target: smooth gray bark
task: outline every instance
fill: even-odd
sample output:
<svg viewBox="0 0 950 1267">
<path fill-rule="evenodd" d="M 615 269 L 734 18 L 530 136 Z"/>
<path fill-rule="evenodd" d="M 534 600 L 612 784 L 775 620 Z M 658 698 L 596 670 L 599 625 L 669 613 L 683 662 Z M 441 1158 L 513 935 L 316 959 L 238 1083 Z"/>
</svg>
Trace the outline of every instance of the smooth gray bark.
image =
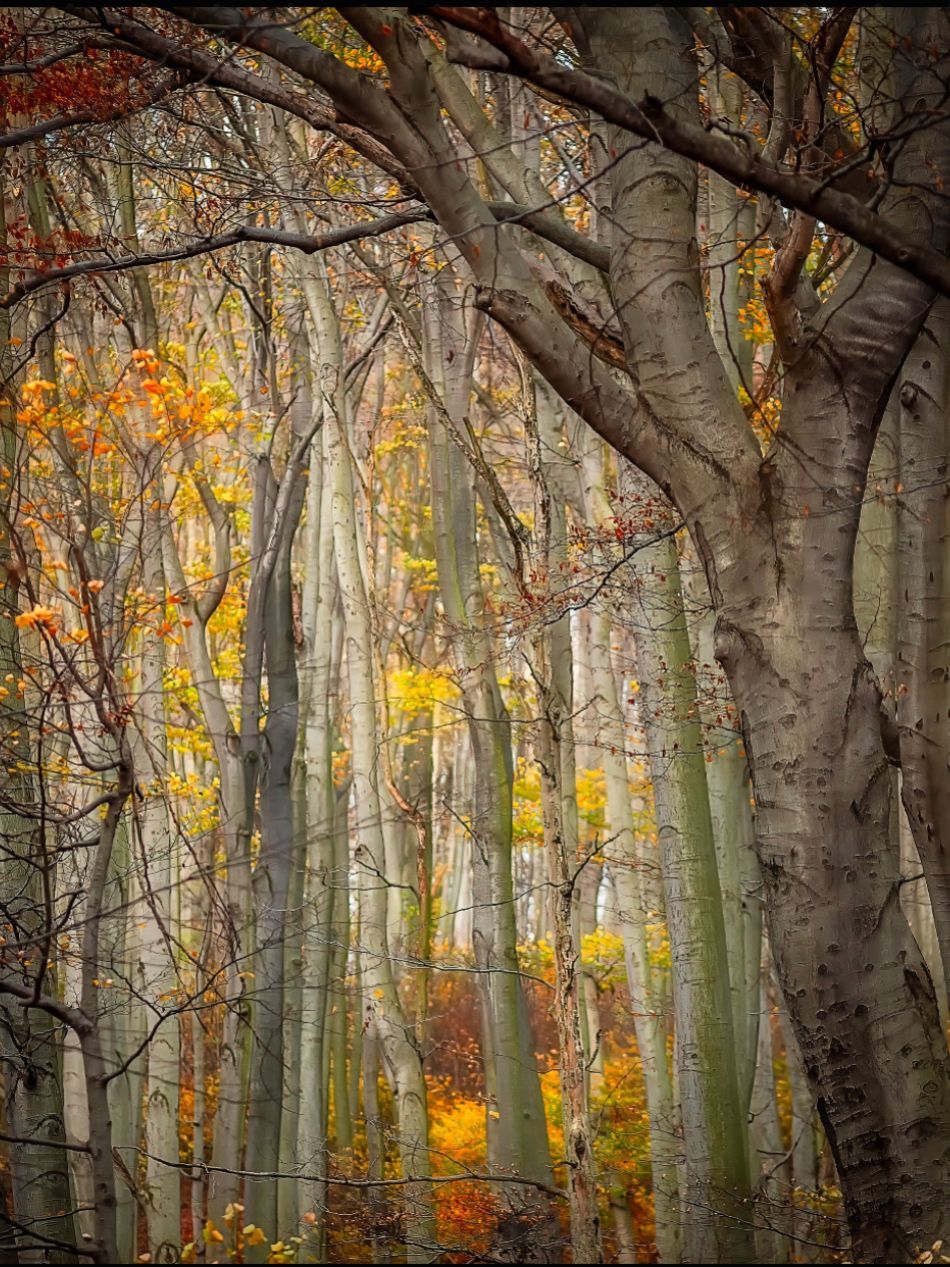
<svg viewBox="0 0 950 1267">
<path fill-rule="evenodd" d="M 512 762 L 510 724 L 498 684 L 490 635 L 482 628 L 483 593 L 477 542 L 473 477 L 461 448 L 480 322 L 467 332 L 458 295 L 447 268 L 428 289 L 422 327 L 426 366 L 437 400 L 433 401 L 429 445 L 433 527 L 440 588 L 446 617 L 458 635 L 453 646 L 460 673 L 474 777 L 473 813 L 470 840 L 473 874 L 473 940 L 482 1005 L 484 1058 L 491 1092 L 487 1119 L 491 1161 L 502 1173 L 509 1171 L 550 1186 L 552 1180 L 545 1119 L 526 1005 L 520 980 L 512 871 Z M 507 1229 L 534 1242 L 531 1253 L 542 1262 L 550 1230 L 533 1226 L 534 1219 L 551 1217 L 544 1201 L 529 1203 L 526 1220 L 506 1219 L 498 1227 L 505 1253 L 514 1248 L 504 1244 Z M 522 1206 L 525 1193 L 506 1193 L 507 1203 Z"/>
</svg>

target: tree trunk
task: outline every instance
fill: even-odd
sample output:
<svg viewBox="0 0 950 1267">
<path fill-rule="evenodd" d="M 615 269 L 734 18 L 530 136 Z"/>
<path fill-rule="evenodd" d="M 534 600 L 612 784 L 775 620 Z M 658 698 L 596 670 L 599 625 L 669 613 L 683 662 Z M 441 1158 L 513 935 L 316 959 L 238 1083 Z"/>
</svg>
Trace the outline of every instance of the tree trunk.
<svg viewBox="0 0 950 1267">
<path fill-rule="evenodd" d="M 785 998 L 842 1182 L 857 1255 L 870 1261 L 895 1261 L 941 1237 L 948 1177 L 944 1143 L 950 1124 L 948 1061 L 929 975 L 899 904 L 899 860 L 890 838 L 890 773 L 881 741 L 879 691 L 851 621 L 836 614 L 850 611 L 850 567 L 834 543 L 835 521 L 824 518 L 824 531 L 804 532 L 805 548 L 782 569 L 785 582 L 772 599 L 771 618 L 753 628 L 720 615 L 716 652 L 730 676 L 751 753 L 771 944 Z"/>
<path fill-rule="evenodd" d="M 252 1057 L 247 1130 L 247 1170 L 268 1173 L 281 1166 L 281 1129 L 284 1100 L 285 969 L 288 941 L 293 943 L 299 956 L 300 927 L 287 907 L 296 852 L 292 769 L 298 734 L 298 685 L 294 638 L 291 551 L 304 500 L 303 468 L 316 426 L 306 377 L 309 366 L 294 366 L 295 389 L 288 457 L 278 484 L 269 459 L 259 454 L 255 511 L 263 516 L 267 543 L 252 572 L 247 619 L 247 643 L 262 633 L 267 682 L 267 707 L 258 763 L 259 770 L 261 843 L 253 878 L 256 930 Z M 250 1180 L 245 1193 L 246 1218 L 266 1234 L 278 1236 L 278 1183 Z M 263 1261 L 269 1253 L 266 1244 L 246 1249 L 248 1261 Z M 298 339 L 297 358 L 306 352 Z M 291 1164 L 293 1147 L 284 1161 Z M 260 620 L 259 634 L 253 627 Z"/>
<path fill-rule="evenodd" d="M 681 1219 L 677 1166 L 682 1152 L 681 1133 L 674 1101 L 668 1046 L 672 1009 L 669 973 L 651 963 L 648 925 L 659 926 L 663 904 L 661 879 L 638 841 L 627 761 L 628 739 L 610 648 L 616 640 L 607 603 L 601 602 L 581 611 L 581 638 L 590 676 L 589 707 L 594 717 L 592 736 L 604 768 L 606 797 L 607 856 L 616 896 L 616 915 L 624 944 L 628 986 L 648 1109 L 656 1243 L 660 1262 L 679 1262 L 681 1249 Z M 614 517 L 605 491 L 604 444 L 579 418 L 569 451 L 580 456 L 580 486 L 577 513 L 596 533 L 608 531 Z"/>
<path fill-rule="evenodd" d="M 375 1023 L 385 1073 L 395 1100 L 403 1176 L 420 1182 L 408 1185 L 405 1196 L 405 1237 L 409 1262 L 427 1262 L 434 1244 L 434 1231 L 428 1145 L 427 1097 L 421 1057 L 396 992 L 386 935 L 388 894 L 377 757 L 377 724 L 368 593 L 349 453 L 348 416 L 339 333 L 325 278 L 314 269 L 307 278 L 306 293 L 315 330 L 319 361 L 318 384 L 322 396 L 332 493 L 335 554 L 345 616 L 347 669 L 351 714 L 353 800 L 356 816 L 356 860 L 362 890 L 361 923 L 364 1023 Z"/>
<path fill-rule="evenodd" d="M 481 625 L 482 590 L 476 534 L 473 476 L 448 429 L 463 434 L 480 322 L 466 333 L 459 301 L 445 268 L 428 292 L 430 301 L 423 315 L 423 339 L 427 372 L 436 396 L 430 418 L 430 468 L 432 484 L 432 514 L 439 581 L 446 617 L 458 634 L 453 646 L 463 691 L 474 779 L 474 799 L 471 834 L 473 940 L 483 1018 L 483 1056 L 490 1089 L 487 1124 L 491 1161 L 498 1168 L 550 1186 L 552 1181 L 545 1120 L 530 1025 L 520 979 L 512 872 L 512 763 L 510 724 L 494 670 L 494 647 Z M 502 1190 L 509 1211 L 522 1211 L 524 1218 L 505 1217 L 499 1224 L 499 1253 L 530 1253 L 533 1261 L 545 1261 L 555 1232 L 548 1200 L 526 1199 L 524 1188 Z"/>
<path fill-rule="evenodd" d="M 685 622 L 675 539 L 668 537 L 637 552 L 635 567 L 635 598 L 638 614 L 637 652 L 642 720 L 649 748 L 673 971 L 679 1090 L 683 1125 L 687 1189 L 682 1195 L 685 1258 L 690 1261 L 749 1261 L 754 1252 L 748 1228 L 748 1161 L 745 1116 L 740 1112 L 730 979 L 723 910 L 689 642 Z"/>
<path fill-rule="evenodd" d="M 624 724 L 610 659 L 611 627 L 607 614 L 596 614 L 589 646 L 595 687 L 594 698 L 603 723 L 602 741 L 606 786 L 608 835 L 612 842 L 609 854 L 617 897 L 617 911 L 624 944 L 628 986 L 648 1106 L 656 1240 L 659 1262 L 674 1263 L 680 1260 L 681 1220 L 677 1166 L 682 1147 L 675 1109 L 668 1048 L 670 1022 L 667 974 L 654 968 L 650 960 L 646 926 L 657 921 L 658 911 L 652 910 L 644 877 L 645 864 L 635 836 L 626 754 Z"/>
<path fill-rule="evenodd" d="M 104 899 L 118 824 L 132 790 L 133 763 L 122 736 L 117 783 L 110 795 L 87 877 L 82 936 L 82 972 L 79 993 L 79 1019 L 73 1027 L 82 1058 L 82 1072 L 91 1194 L 91 1226 L 88 1243 L 98 1263 L 118 1262 L 116 1231 L 117 1200 L 111 1116 L 108 1093 L 108 1083 L 111 1071 L 103 1047 L 100 1025 L 101 936 Z"/>
<path fill-rule="evenodd" d="M 55 1145 L 65 1141 L 62 1052 L 58 1026 L 52 1017 L 0 995 L 0 1049 L 4 1062 L 4 1090 L 7 1131 L 20 1142 L 11 1147 L 10 1159 L 16 1251 L 23 1264 L 67 1262 L 75 1234 L 71 1210 L 67 1153 Z M 30 773 L 29 731 L 22 694 L 6 690 L 0 706 L 0 723 L 12 761 L 4 760 L 0 774 L 0 901 L 3 937 L 8 945 L 22 945 L 29 958 L 42 948 L 55 913 L 50 909 L 52 866 L 44 872 L 31 865 L 47 827 L 37 820 L 36 790 Z M 20 634 L 14 620 L 21 610 L 19 568 L 21 558 L 13 536 L 15 508 L 22 493 L 19 478 L 9 477 L 0 489 L 0 678 L 23 678 Z M 0 313 L 0 372 L 4 386 L 0 414 L 0 451 L 6 471 L 17 472 L 24 463 L 23 438 L 16 419 L 14 357 L 21 338 L 8 310 Z M 8 213 L 19 211 L 4 173 L 0 170 L 0 239 L 6 252 Z M 4 953 L 0 975 L 26 986 L 30 978 L 20 962 L 10 959 Z M 0 286 L 9 289 L 12 270 L 5 261 L 0 268 Z M 46 1247 L 30 1239 L 33 1228 L 55 1244 Z"/>
<path fill-rule="evenodd" d="M 543 687 L 540 693 L 541 720 L 539 725 L 538 758 L 542 773 L 544 829 L 549 879 L 553 889 L 552 904 L 553 939 L 556 983 L 554 1008 L 558 1034 L 558 1058 L 571 1215 L 571 1250 L 575 1262 L 594 1263 L 603 1262 L 595 1166 L 586 1093 L 585 1064 L 579 978 L 579 959 L 575 937 L 576 852 L 567 852 L 562 812 L 560 733 L 563 719 L 557 694 Z M 539 681 L 543 682 L 550 668 L 536 650 L 534 658 Z"/>
<path fill-rule="evenodd" d="M 331 505 L 321 433 L 313 442 L 309 478 L 305 579 L 302 616 L 304 643 L 300 660 L 302 739 L 306 808 L 306 867 L 304 905 L 304 974 L 301 1015 L 300 1059 L 302 1068 L 313 1072 L 311 1091 L 301 1097 L 296 1161 L 311 1172 L 326 1173 L 328 1158 L 329 1063 L 328 1059 L 330 1006 L 329 983 L 336 881 L 333 855 L 335 790 L 332 779 L 331 677 L 340 667 L 333 664 L 332 624 L 336 616 Z M 319 1183 L 307 1184 L 301 1197 L 302 1208 L 318 1217 L 302 1248 L 302 1261 L 321 1262 L 325 1256 L 327 1187 Z"/>
<path fill-rule="evenodd" d="M 538 698 L 537 758 L 541 769 L 543 830 L 551 894 L 550 903 L 555 972 L 554 1013 L 558 1038 L 558 1063 L 570 1203 L 572 1256 L 576 1262 L 598 1263 L 603 1261 L 595 1159 L 590 1119 L 578 915 L 580 889 L 579 870 L 584 861 L 579 857 L 573 727 L 573 669 L 569 612 L 542 622 L 532 636 L 530 667 Z M 539 396 L 531 367 L 522 369 L 528 458 L 535 491 L 537 541 L 534 565 L 545 586 L 547 596 L 557 601 L 555 586 L 561 579 L 566 548 L 565 514 L 545 455 L 556 431 L 545 389 Z"/>
<path fill-rule="evenodd" d="M 147 1017 L 131 993 L 116 999 L 112 1010 L 103 1019 L 103 1039 L 112 1071 L 117 1075 L 109 1082 L 109 1100 L 113 1123 L 114 1145 L 128 1170 L 134 1173 L 142 1136 L 143 1058 L 132 1059 L 145 1040 Z M 103 920 L 103 956 L 112 977 L 133 979 L 133 964 L 138 957 L 137 930 L 128 914 L 138 908 L 141 900 L 130 849 L 130 822 L 124 818 L 118 825 L 106 898 L 108 917 Z M 120 1255 L 130 1261 L 136 1256 L 139 1196 L 123 1183 L 117 1191 L 117 1241 Z"/>
<path fill-rule="evenodd" d="M 950 1120 L 946 1048 L 926 967 L 899 908 L 898 861 L 890 842 L 890 777 L 882 740 L 878 690 L 855 630 L 852 596 L 852 554 L 871 443 L 894 376 L 926 313 L 928 296 L 917 282 L 860 252 L 819 314 L 788 353 L 780 439 L 763 461 L 753 449 L 706 326 L 695 255 L 695 167 L 657 146 L 632 146 L 617 132 L 612 206 L 618 224 L 610 275 L 643 419 L 661 417 L 660 436 L 677 435 L 676 497 L 702 559 L 717 616 L 716 655 L 727 672 L 751 759 L 771 949 L 841 1178 L 857 1254 L 874 1259 L 908 1254 L 940 1237 L 948 1163 L 940 1144 Z M 680 11 L 638 10 L 640 43 L 636 59 L 616 28 L 618 10 L 583 10 L 595 15 L 594 49 L 636 101 L 645 91 L 684 110 L 696 75 L 684 56 Z M 903 176 L 918 192 L 931 188 L 930 164 L 947 154 L 942 131 L 925 152 L 912 144 L 902 151 Z M 914 232 L 946 234 L 946 211 L 920 192 L 905 205 Z M 942 11 L 933 10 L 919 27 L 900 14 L 911 53 L 927 31 L 942 46 L 947 34 Z M 908 91 L 928 92 L 916 55 L 901 56 L 901 78 Z M 664 223 L 661 248 L 644 234 Z"/>
<path fill-rule="evenodd" d="M 139 707 L 141 721 L 133 742 L 136 776 L 144 798 L 137 804 L 135 841 L 142 878 L 142 919 L 146 927 L 139 935 L 135 989 L 140 999 L 147 1001 L 150 1027 L 161 1019 L 148 1047 L 145 1134 L 149 1253 L 153 1262 L 176 1262 L 181 1241 L 181 1187 L 179 1169 L 179 1119 L 180 1025 L 174 1006 L 179 985 L 175 961 L 177 950 L 178 863 L 167 800 L 167 753 L 163 688 L 164 640 L 146 629 L 141 652 Z M 146 511 L 142 528 L 142 582 L 155 612 L 163 614 L 166 587 L 161 555 L 161 526 L 157 507 Z M 156 496 L 151 491 L 153 472 L 145 470 L 142 477 L 148 496 Z"/>
<path fill-rule="evenodd" d="M 941 955 L 944 981 L 950 981 L 950 603 L 948 549 L 950 522 L 947 475 L 950 464 L 950 372 L 947 349 L 950 336 L 950 300 L 939 299 L 903 367 L 899 381 L 900 439 L 897 564 L 900 613 L 896 673 L 896 687 L 903 802 L 926 878 Z"/>
<path fill-rule="evenodd" d="M 736 1055 L 737 1084 L 740 1117 L 747 1118 L 757 1064 L 762 948 L 761 876 L 755 849 L 755 836 L 748 762 L 729 687 L 715 659 L 715 618 L 698 560 L 693 559 L 686 586 L 692 602 L 692 644 L 695 651 L 697 696 L 706 749 L 706 779 L 722 897 Z"/>
<path fill-rule="evenodd" d="M 763 955 L 760 991 L 757 1062 L 749 1110 L 750 1126 L 750 1171 L 755 1202 L 754 1219 L 757 1252 L 761 1263 L 783 1263 L 788 1261 L 791 1244 L 788 1238 L 791 1225 L 789 1202 L 792 1167 L 781 1137 L 774 1073 L 770 994 L 768 983 L 769 958 Z"/>
</svg>

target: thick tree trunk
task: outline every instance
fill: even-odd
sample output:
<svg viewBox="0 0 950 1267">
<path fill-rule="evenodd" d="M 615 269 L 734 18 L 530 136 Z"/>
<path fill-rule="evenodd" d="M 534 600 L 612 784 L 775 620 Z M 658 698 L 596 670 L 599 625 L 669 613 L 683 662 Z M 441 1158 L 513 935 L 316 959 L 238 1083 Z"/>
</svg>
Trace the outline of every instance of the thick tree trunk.
<svg viewBox="0 0 950 1267">
<path fill-rule="evenodd" d="M 791 586 L 792 564 L 785 566 L 786 585 L 771 599 L 771 616 L 744 627 L 720 615 L 717 654 L 729 674 L 754 762 L 754 780 L 771 945 L 785 998 L 840 1175 L 857 1255 L 871 1261 L 904 1260 L 942 1236 L 949 1179 L 946 1140 L 950 1125 L 950 1085 L 947 1054 L 928 972 L 899 904 L 899 860 L 890 838 L 890 772 L 881 741 L 879 689 L 859 643 L 850 613 L 850 573 L 846 561 L 832 549 L 836 527 L 827 519 L 814 574 L 805 574 L 796 560 L 797 585 Z M 844 589 L 847 597 L 835 608 L 834 591 Z"/>
<path fill-rule="evenodd" d="M 754 767 L 760 861 L 764 869 L 771 949 L 841 1178 L 858 1254 L 873 1258 L 911 1253 L 940 1236 L 948 1163 L 942 1145 L 950 1115 L 945 1048 L 928 974 L 899 907 L 897 856 L 890 843 L 890 776 L 882 742 L 878 690 L 854 628 L 851 567 L 857 515 L 874 433 L 891 381 L 926 312 L 927 295 L 897 270 L 859 255 L 806 335 L 790 351 L 779 445 L 760 463 L 708 333 L 695 268 L 695 169 L 658 147 L 632 147 L 617 133 L 612 205 L 618 224 L 610 273 L 642 410 L 662 418 L 661 434 L 676 434 L 694 474 L 677 481 L 677 497 L 704 565 L 717 617 L 716 655 L 727 671 Z M 591 12 L 596 51 L 635 100 L 647 92 L 681 108 L 696 78 L 684 55 L 679 12 L 639 11 L 641 51 L 633 58 L 614 9 Z M 902 154 L 904 176 L 916 191 L 930 188 L 927 164 L 945 155 L 945 139 L 935 133 L 926 154 L 910 145 Z M 920 194 L 905 211 L 919 232 L 946 232 L 943 206 L 923 206 Z M 907 55 L 900 74 L 908 89 L 927 93 L 922 63 Z M 938 45 L 946 36 L 938 11 L 929 11 Z M 713 484 L 725 491 L 714 512 L 708 500 Z M 644 227 L 666 225 L 659 246 Z M 919 26 L 905 43 L 908 50 L 928 27 Z M 722 445 L 704 424 L 716 418 Z"/>
<path fill-rule="evenodd" d="M 901 372 L 898 391 L 900 414 L 900 493 L 897 499 L 899 622 L 896 695 L 902 778 L 902 797 L 927 882 L 946 981 L 950 981 L 950 589 L 950 561 L 950 504 L 947 475 L 950 464 L 950 300 L 937 301 Z"/>
</svg>

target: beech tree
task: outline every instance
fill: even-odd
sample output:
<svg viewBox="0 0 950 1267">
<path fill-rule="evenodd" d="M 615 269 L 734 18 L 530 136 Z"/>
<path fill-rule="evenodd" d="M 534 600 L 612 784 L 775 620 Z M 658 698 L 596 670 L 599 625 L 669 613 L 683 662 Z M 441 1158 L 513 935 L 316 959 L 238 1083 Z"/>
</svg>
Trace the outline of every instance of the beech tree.
<svg viewBox="0 0 950 1267">
<path fill-rule="evenodd" d="M 46 666 L 8 708 L 20 747 L 6 755 L 3 994 L 9 1139 L 14 1237 L 23 1262 L 70 1245 L 71 1200 L 91 1259 L 136 1250 L 140 1219 L 152 1257 L 172 1261 L 183 1242 L 178 1182 L 188 1172 L 192 1256 L 321 1261 L 339 1250 L 330 1213 L 351 1188 L 368 1194 L 366 1239 L 376 1260 L 480 1251 L 449 1236 L 444 1194 L 462 1180 L 486 1195 L 485 1254 L 603 1260 L 606 1212 L 620 1254 L 638 1253 L 601 1131 L 607 1111 L 597 977 L 585 948 L 606 927 L 622 946 L 649 1132 L 654 1242 L 662 1261 L 780 1261 L 811 1228 L 785 1189 L 818 1189 L 820 1159 L 835 1172 L 857 1261 L 912 1261 L 946 1235 L 950 1077 L 945 1027 L 950 938 L 946 580 L 948 17 L 942 8 L 401 8 L 51 8 L 19 10 L 4 34 L 4 392 L 4 535 L 3 664 L 24 681 L 22 630 L 43 641 Z M 447 1176 L 441 1167 L 437 1062 L 442 923 L 471 948 L 485 1161 Z M 57 378 L 64 355 L 85 370 L 90 417 L 111 411 L 108 469 L 80 468 L 86 430 L 68 417 Z M 62 713 L 76 691 L 105 755 L 97 761 L 61 720 L 63 761 L 51 775 L 34 689 Z M 169 789 L 179 772 L 216 782 L 207 833 L 180 825 Z M 43 983 L 72 893 L 85 884 L 81 962 L 62 951 L 63 997 Z M 103 627 L 67 657 L 52 600 L 99 611 Z M 95 773 L 106 814 L 95 841 L 75 839 L 79 786 Z M 596 752 L 604 788 L 592 825 L 583 818 L 581 786 Z M 48 783 L 54 791 L 57 865 L 41 863 Z M 174 709 L 184 709 L 203 749 L 175 755 Z M 379 441 L 396 409 L 417 418 L 425 436 Z M 100 1003 L 109 955 L 122 970 L 124 1007 Z M 68 520 L 54 568 L 41 533 L 44 513 Z M 401 510 L 400 480 L 429 490 L 426 515 Z M 538 850 L 518 843 L 530 773 Z M 537 1046 L 542 988 L 550 988 L 551 1060 Z M 36 445 L 24 494 L 11 475 L 25 440 Z M 776 1091 L 777 1052 L 792 1106 L 789 1142 Z M 189 1164 L 178 1156 L 185 1097 L 193 1097 Z M 201 1109 L 214 1079 L 210 1163 Z M 78 1113 L 68 1087 L 81 1069 L 87 1107 Z M 649 791 L 635 796 L 632 762 L 649 769 Z M 229 443 L 241 454 L 227 479 L 216 473 Z M 552 1116 L 546 1066 L 557 1069 L 558 1113 Z"/>
</svg>

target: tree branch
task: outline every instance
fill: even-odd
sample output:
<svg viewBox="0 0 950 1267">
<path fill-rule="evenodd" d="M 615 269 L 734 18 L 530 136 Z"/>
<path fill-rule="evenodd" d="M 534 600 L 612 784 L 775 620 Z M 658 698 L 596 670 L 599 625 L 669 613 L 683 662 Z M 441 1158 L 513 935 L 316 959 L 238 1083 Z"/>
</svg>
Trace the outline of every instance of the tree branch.
<svg viewBox="0 0 950 1267">
<path fill-rule="evenodd" d="M 411 193 L 412 182 L 403 168 L 395 162 L 387 150 L 363 129 L 341 121 L 330 106 L 307 95 L 294 94 L 273 80 L 268 80 L 232 60 L 225 61 L 206 51 L 164 36 L 126 11 L 59 5 L 61 10 L 89 21 L 101 23 L 104 28 L 135 48 L 144 57 L 180 67 L 193 73 L 194 77 L 278 107 L 302 119 L 315 129 L 331 133 L 397 180 Z"/>
<path fill-rule="evenodd" d="M 191 244 L 164 251 L 147 252 L 118 259 L 99 259 L 83 261 L 57 269 L 38 272 L 16 286 L 0 300 L 0 309 L 10 308 L 28 295 L 54 283 L 63 282 L 82 275 L 108 273 L 188 259 L 246 242 L 259 242 L 289 247 L 311 255 L 364 237 L 377 236 L 402 226 L 433 218 L 427 208 L 386 215 L 375 220 L 332 230 L 320 235 L 304 235 L 281 229 L 241 225 L 232 230 Z"/>
<path fill-rule="evenodd" d="M 73 126 L 114 122 L 155 104 L 191 81 L 193 76 L 187 73 L 176 73 L 150 89 L 142 99 L 126 102 L 103 114 L 90 107 L 71 115 L 59 114 L 0 136 L 0 151 L 42 138 L 52 133 Z"/>
<path fill-rule="evenodd" d="M 828 181 L 782 171 L 752 145 L 742 148 L 723 136 L 692 123 L 669 116 L 662 102 L 647 94 L 638 104 L 605 82 L 577 69 L 567 69 L 545 54 L 529 47 L 502 25 L 494 11 L 434 5 L 427 10 L 433 16 L 482 37 L 491 45 L 492 53 L 484 60 L 480 52 L 465 54 L 468 66 L 498 68 L 497 51 L 504 53 L 507 71 L 577 104 L 593 109 L 607 120 L 637 136 L 704 164 L 738 187 L 770 194 L 787 206 L 803 211 L 844 233 L 883 258 L 900 267 L 942 293 L 950 296 L 950 260 L 943 254 L 911 236 L 849 194 L 828 187 Z"/>
</svg>

